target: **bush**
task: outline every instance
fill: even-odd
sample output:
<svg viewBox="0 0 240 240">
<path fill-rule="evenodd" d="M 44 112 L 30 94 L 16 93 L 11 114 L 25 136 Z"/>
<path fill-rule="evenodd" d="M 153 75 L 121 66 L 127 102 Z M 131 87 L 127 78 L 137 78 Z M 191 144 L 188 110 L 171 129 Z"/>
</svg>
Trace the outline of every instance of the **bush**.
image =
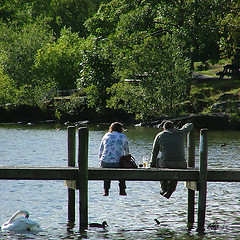
<svg viewBox="0 0 240 240">
<path fill-rule="evenodd" d="M 14 82 L 8 75 L 3 73 L 3 70 L 0 65 L 0 105 L 4 105 L 7 103 L 14 103 L 16 99 L 16 93 L 17 91 Z"/>
<path fill-rule="evenodd" d="M 78 78 L 82 60 L 81 40 L 77 34 L 71 32 L 71 29 L 66 29 L 64 28 L 61 32 L 61 36 L 56 42 L 46 45 L 37 52 L 36 58 L 36 62 L 34 68 L 40 82 L 46 83 L 50 79 L 55 82 L 58 88 L 63 90 L 76 88 L 76 79 Z"/>
</svg>

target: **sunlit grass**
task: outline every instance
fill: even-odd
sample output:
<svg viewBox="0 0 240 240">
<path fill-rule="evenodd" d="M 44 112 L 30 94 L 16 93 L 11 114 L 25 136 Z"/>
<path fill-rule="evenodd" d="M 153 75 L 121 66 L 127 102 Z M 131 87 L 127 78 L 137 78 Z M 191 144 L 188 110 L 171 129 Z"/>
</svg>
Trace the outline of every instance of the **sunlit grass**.
<svg viewBox="0 0 240 240">
<path fill-rule="evenodd" d="M 240 79 L 236 80 L 233 80 L 229 77 L 224 77 L 223 79 L 219 79 L 219 77 L 216 73 L 223 70 L 224 65 L 228 64 L 231 62 L 225 60 L 222 60 L 217 64 L 214 65 L 208 64 L 207 68 L 206 66 L 207 65 L 200 62 L 195 63 L 194 66 L 194 72 L 208 76 L 210 77 L 208 78 L 203 78 L 198 79 L 192 83 L 190 94 L 190 98 L 194 101 L 201 100 L 208 102 L 211 104 L 217 101 L 222 94 L 239 94 L 240 96 Z M 211 109 L 207 108 L 203 110 L 203 113 L 209 112 L 210 110 Z M 205 70 L 203 69 L 206 68 Z"/>
<path fill-rule="evenodd" d="M 223 71 L 223 66 L 227 64 L 230 64 L 230 61 L 223 59 L 224 60 L 220 60 L 217 64 L 211 65 L 213 64 L 207 63 L 209 64 L 209 68 L 206 70 L 199 70 L 199 67 L 204 64 L 200 63 L 202 62 L 196 62 L 194 65 L 194 71 L 200 74 L 202 74 L 213 77 L 219 77 L 215 74 L 218 73 L 216 72 Z"/>
</svg>

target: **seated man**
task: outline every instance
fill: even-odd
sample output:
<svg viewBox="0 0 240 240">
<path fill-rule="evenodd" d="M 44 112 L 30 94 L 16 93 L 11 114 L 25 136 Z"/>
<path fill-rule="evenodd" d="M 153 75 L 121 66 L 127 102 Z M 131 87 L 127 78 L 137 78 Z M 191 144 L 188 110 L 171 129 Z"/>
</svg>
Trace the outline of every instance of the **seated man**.
<svg viewBox="0 0 240 240">
<path fill-rule="evenodd" d="M 169 121 L 166 121 L 163 126 L 163 131 L 157 134 L 154 141 L 153 146 L 151 157 L 151 167 L 170 168 L 175 169 L 182 168 L 186 168 L 187 166 L 185 158 L 185 151 L 184 147 L 185 139 L 186 135 L 193 129 L 193 123 L 187 123 L 180 129 L 175 129 L 173 122 Z M 175 190 L 177 185 L 177 181 L 172 180 L 170 181 L 160 181 L 161 186 L 161 190 L 160 194 L 169 199 L 171 195 Z M 158 156 L 159 152 L 161 152 L 161 156 L 159 159 Z"/>
</svg>

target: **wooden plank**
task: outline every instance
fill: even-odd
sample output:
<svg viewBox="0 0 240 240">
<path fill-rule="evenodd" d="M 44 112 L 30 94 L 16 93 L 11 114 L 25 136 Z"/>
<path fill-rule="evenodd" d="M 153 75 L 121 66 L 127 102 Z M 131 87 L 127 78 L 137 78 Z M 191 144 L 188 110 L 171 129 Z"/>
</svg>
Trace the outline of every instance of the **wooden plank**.
<svg viewBox="0 0 240 240">
<path fill-rule="evenodd" d="M 25 180 L 77 180 L 78 178 L 78 169 L 73 167 L 0 167 L 0 179 Z"/>
<path fill-rule="evenodd" d="M 186 181 L 189 180 L 198 180 L 198 176 L 199 174 L 198 170 L 182 169 L 162 169 L 164 168 L 158 169 L 118 169 L 112 168 L 114 169 L 107 168 L 109 169 L 95 168 L 89 168 L 88 173 L 88 179 L 91 180 L 107 180 L 105 179 L 118 180 L 143 181 L 147 181 L 172 180 Z"/>
<path fill-rule="evenodd" d="M 197 169 L 114 169 L 110 169 L 94 168 L 90 167 L 88 170 L 88 180 L 99 180 L 110 179 L 114 180 L 123 179 L 133 181 L 156 181 L 163 180 L 172 179 L 180 181 L 198 181 L 199 173 Z M 7 167 L 0 166 L 0 179 L 5 180 L 72 180 L 78 180 L 78 167 Z M 233 169 L 208 169 L 207 180 L 214 182 L 240 182 L 240 168 Z"/>
<path fill-rule="evenodd" d="M 207 174 L 207 181 L 218 182 L 239 182 L 240 180 L 240 169 L 208 169 Z"/>
</svg>

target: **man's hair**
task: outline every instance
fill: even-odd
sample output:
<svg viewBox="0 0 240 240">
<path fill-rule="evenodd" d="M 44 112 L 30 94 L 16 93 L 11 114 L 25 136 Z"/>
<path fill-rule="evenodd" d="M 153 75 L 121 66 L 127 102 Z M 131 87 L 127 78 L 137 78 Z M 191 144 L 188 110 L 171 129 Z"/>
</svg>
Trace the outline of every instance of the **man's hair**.
<svg viewBox="0 0 240 240">
<path fill-rule="evenodd" d="M 116 131 L 121 133 L 123 131 L 123 127 L 121 123 L 119 122 L 115 122 L 111 124 L 109 128 L 109 132 L 111 132 Z"/>
<path fill-rule="evenodd" d="M 174 127 L 174 125 L 172 121 L 166 121 L 163 126 L 164 129 L 173 129 Z"/>
</svg>

